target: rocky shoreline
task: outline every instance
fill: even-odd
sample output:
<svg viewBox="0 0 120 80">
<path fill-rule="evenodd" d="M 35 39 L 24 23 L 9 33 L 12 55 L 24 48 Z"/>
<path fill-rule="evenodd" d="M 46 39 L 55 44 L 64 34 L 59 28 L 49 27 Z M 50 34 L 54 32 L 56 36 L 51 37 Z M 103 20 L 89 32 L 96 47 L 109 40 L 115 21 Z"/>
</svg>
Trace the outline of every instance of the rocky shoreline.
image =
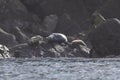
<svg viewBox="0 0 120 80">
<path fill-rule="evenodd" d="M 120 48 L 120 20 L 119 22 L 120 16 L 120 9 L 119 0 L 87 0 L 34 0 L 1 0 L 0 3 L 0 44 L 5 46 L 8 47 L 10 56 L 13 57 L 18 58 L 22 58 L 43 57 L 74 57 L 95 58 L 115 57 L 119 57 L 120 53 L 119 54 Z M 60 43 L 46 43 L 46 37 L 47 37 L 53 33 L 60 33 L 64 34 L 67 38 L 69 43 L 74 43 L 71 41 L 77 40 L 81 40 L 85 45 L 80 44 L 75 42 L 78 46 L 72 46 L 64 43 L 58 44 Z M 30 45 L 29 43 L 32 38 L 37 36 L 38 34 L 39 36 L 44 39 L 38 39 L 39 43 L 35 43 L 35 47 L 34 45 Z M 1 54 L 5 52 L 6 50 L 1 47 Z M 2 55 L 1 56 L 1 58 L 5 58 Z M 96 12 L 100 14 L 96 15 Z"/>
</svg>

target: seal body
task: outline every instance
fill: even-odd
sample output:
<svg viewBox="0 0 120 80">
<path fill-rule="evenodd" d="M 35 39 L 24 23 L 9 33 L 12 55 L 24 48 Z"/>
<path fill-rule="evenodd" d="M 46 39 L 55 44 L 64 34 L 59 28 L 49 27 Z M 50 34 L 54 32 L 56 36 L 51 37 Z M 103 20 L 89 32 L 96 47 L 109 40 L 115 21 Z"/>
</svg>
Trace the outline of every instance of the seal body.
<svg viewBox="0 0 120 80">
<path fill-rule="evenodd" d="M 57 43 L 64 43 L 68 42 L 68 40 L 66 36 L 64 34 L 60 33 L 53 33 L 46 38 L 48 41 L 49 42 L 51 42 L 54 43 L 52 42 Z"/>
<path fill-rule="evenodd" d="M 29 41 L 28 39 L 28 45 L 32 46 L 36 46 L 42 43 L 43 39 L 43 37 L 39 35 L 37 35 L 32 37 L 31 37 Z"/>
<path fill-rule="evenodd" d="M 79 40 L 73 40 L 71 43 L 72 48 L 73 47 L 76 47 L 80 45 L 83 46 L 88 46 L 83 42 L 85 41 Z"/>
</svg>

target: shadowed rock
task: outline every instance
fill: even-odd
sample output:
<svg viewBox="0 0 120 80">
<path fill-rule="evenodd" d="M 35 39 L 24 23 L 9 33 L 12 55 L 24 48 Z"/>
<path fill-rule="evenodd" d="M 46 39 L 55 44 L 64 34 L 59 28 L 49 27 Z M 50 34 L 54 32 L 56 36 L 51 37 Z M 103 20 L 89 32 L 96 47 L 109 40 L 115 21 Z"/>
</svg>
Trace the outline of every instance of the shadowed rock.
<svg viewBox="0 0 120 80">
<path fill-rule="evenodd" d="M 7 45 L 5 46 L 11 47 L 17 44 L 15 36 L 11 34 L 6 32 L 0 28 L 0 44 Z"/>
<path fill-rule="evenodd" d="M 114 18 L 115 19 L 109 19 L 97 26 L 97 27 L 94 31 L 89 34 L 90 41 L 92 45 L 94 50 L 95 50 L 95 54 L 99 55 L 97 56 L 100 57 L 105 57 L 109 55 L 120 55 L 119 52 L 120 54 L 120 48 L 119 50 L 120 44 L 120 34 L 119 36 L 120 32 L 120 21 L 118 19 Z"/>
</svg>

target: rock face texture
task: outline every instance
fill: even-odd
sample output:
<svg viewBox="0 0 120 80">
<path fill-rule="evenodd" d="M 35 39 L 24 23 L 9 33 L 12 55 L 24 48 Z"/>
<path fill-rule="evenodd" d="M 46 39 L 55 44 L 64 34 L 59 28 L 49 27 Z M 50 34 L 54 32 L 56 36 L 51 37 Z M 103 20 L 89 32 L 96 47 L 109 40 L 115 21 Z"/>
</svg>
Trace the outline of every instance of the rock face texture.
<svg viewBox="0 0 120 80">
<path fill-rule="evenodd" d="M 114 18 L 115 19 L 109 19 L 97 26 L 97 27 L 94 31 L 89 34 L 90 36 L 90 40 L 94 50 L 99 57 L 105 57 L 109 55 L 120 55 L 120 47 L 119 49 L 120 45 L 120 34 L 119 36 L 120 32 L 120 22 L 119 20 Z"/>
<path fill-rule="evenodd" d="M 0 24 L 2 29 L 9 33 L 13 33 L 11 34 L 15 35 L 15 37 L 19 37 L 20 40 L 21 37 L 18 36 L 21 36 L 21 33 L 18 31 L 17 30 L 19 27 L 19 30 L 22 30 L 20 31 L 27 34 L 27 36 L 28 36 L 39 33 L 41 25 L 40 24 L 40 20 L 37 16 L 30 13 L 28 13 L 28 11 L 24 5 L 18 0 L 1 0 L 0 3 Z M 18 28 L 16 28 L 17 26 Z"/>
<path fill-rule="evenodd" d="M 120 1 L 118 0 L 107 0 L 109 1 L 105 4 L 103 4 L 105 5 L 101 7 L 100 11 L 103 15 L 104 16 L 107 18 L 116 18 L 120 19 L 120 8 L 119 10 L 120 6 Z"/>
<path fill-rule="evenodd" d="M 41 46 L 37 48 L 37 49 L 32 46 L 29 46 L 28 42 L 32 36 L 40 35 L 44 38 L 51 34 L 52 33 L 62 33 L 69 37 L 68 41 L 70 42 L 74 40 L 78 39 L 86 41 L 87 45 L 91 47 L 93 45 L 93 49 L 90 51 L 94 53 L 89 55 L 92 56 L 104 57 L 113 54 L 118 55 L 119 51 L 118 49 L 119 45 L 116 43 L 119 43 L 119 30 L 118 25 L 119 27 L 119 21 L 115 19 L 108 19 L 111 18 L 116 18 L 120 19 L 120 9 L 119 11 L 120 5 L 120 1 L 118 0 L 0 0 L 0 44 L 6 45 L 9 48 L 11 48 L 16 57 L 32 57 L 33 55 L 42 56 L 49 56 L 53 57 L 57 56 L 68 56 L 73 57 L 80 56 L 84 57 L 88 56 L 89 51 L 88 49 L 84 47 L 78 46 L 78 48 L 71 48 L 67 45 L 61 46 L 63 45 L 57 44 L 43 44 L 38 46 Z M 93 22 L 92 18 L 92 14 L 96 12 L 99 12 L 104 18 L 109 20 L 105 21 L 103 20 L 104 23 L 98 26 L 98 25 Z M 99 27 L 94 30 L 94 25 L 96 25 Z M 91 43 L 88 38 L 89 32 L 91 37 L 90 38 Z M 116 28 L 112 26 L 117 26 Z M 89 43 L 93 44 L 91 45 L 87 43 Z M 101 43 L 106 43 L 102 45 Z M 64 54 L 64 53 L 68 53 L 69 54 Z M 83 52 L 85 52 L 85 56 Z M 37 54 L 32 54 L 35 53 Z"/>
<path fill-rule="evenodd" d="M 16 45 L 17 45 L 16 39 L 14 35 L 11 34 L 4 31 L 5 30 L 0 29 L 0 44 L 7 45 L 5 46 L 10 47 Z"/>
</svg>

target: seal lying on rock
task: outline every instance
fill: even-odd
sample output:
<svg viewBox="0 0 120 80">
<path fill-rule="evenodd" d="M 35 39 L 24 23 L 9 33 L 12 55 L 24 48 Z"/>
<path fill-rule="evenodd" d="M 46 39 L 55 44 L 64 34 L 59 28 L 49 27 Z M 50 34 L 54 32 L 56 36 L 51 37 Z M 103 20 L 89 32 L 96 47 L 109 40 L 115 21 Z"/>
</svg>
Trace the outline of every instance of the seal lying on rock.
<svg viewBox="0 0 120 80">
<path fill-rule="evenodd" d="M 84 41 L 80 40 L 73 40 L 70 44 L 70 46 L 72 50 L 71 54 L 72 54 L 76 57 L 89 57 L 89 49 L 85 43 Z"/>
<path fill-rule="evenodd" d="M 38 35 L 31 37 L 28 41 L 28 45 L 32 46 L 36 46 L 42 43 L 43 39 L 43 37 L 39 35 Z"/>
<path fill-rule="evenodd" d="M 63 34 L 61 33 L 53 33 L 47 37 L 46 38 L 48 41 L 48 43 L 67 43 L 68 41 L 67 37 Z"/>
<path fill-rule="evenodd" d="M 72 48 L 73 47 L 77 47 L 78 45 L 87 46 L 84 42 L 85 41 L 79 40 L 73 40 L 71 43 Z"/>
<path fill-rule="evenodd" d="M 1 45 L 0 43 L 0 53 L 2 58 L 10 58 L 9 50 L 5 45 Z"/>
</svg>

